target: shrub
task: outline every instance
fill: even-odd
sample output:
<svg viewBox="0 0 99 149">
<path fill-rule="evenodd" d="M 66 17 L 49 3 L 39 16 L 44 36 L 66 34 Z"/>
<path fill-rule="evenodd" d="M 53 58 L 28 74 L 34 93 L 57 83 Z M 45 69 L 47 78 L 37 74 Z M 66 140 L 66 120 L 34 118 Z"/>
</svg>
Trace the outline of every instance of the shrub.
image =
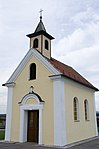
<svg viewBox="0 0 99 149">
<path fill-rule="evenodd" d="M 5 136 L 5 131 L 0 131 L 0 140 L 4 140 Z"/>
</svg>

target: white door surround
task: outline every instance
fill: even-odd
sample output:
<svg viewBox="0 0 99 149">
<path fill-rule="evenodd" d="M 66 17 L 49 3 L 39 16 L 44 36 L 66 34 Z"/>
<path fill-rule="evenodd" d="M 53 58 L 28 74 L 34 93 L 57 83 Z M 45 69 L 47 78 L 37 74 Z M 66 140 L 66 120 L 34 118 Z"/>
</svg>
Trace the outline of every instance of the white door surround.
<svg viewBox="0 0 99 149">
<path fill-rule="evenodd" d="M 19 142 L 27 142 L 27 119 L 28 111 L 31 110 L 39 110 L 39 134 L 38 139 L 39 137 L 38 144 L 42 144 L 42 117 L 43 103 L 45 102 L 40 102 L 38 96 L 37 96 L 34 94 L 27 94 L 27 95 L 23 97 L 22 102 L 20 104 L 20 131 Z M 30 100 L 30 98 L 34 100 L 34 99 L 39 103 L 35 104 L 25 104 L 25 103 L 29 98 Z"/>
</svg>

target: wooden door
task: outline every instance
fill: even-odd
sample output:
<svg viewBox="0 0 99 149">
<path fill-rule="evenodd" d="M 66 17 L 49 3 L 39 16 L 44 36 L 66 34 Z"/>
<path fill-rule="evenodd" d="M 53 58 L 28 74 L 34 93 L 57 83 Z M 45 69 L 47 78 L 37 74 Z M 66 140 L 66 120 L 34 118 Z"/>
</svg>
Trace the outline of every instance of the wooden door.
<svg viewBox="0 0 99 149">
<path fill-rule="evenodd" d="M 30 142 L 38 143 L 39 131 L 39 110 L 31 110 L 33 111 L 28 111 L 28 123 L 27 136 L 27 141 Z"/>
</svg>

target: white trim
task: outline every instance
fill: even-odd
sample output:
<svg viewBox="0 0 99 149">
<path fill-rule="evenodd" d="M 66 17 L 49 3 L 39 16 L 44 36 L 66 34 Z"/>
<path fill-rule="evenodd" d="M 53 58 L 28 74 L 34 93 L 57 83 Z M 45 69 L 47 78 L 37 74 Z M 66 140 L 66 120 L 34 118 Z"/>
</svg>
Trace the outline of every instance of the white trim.
<svg viewBox="0 0 99 149">
<path fill-rule="evenodd" d="M 39 110 L 39 139 L 38 144 L 42 144 L 42 117 L 43 103 L 38 102 L 38 104 L 32 105 L 34 104 L 26 105 L 25 104 L 26 100 L 27 100 L 31 97 L 32 98 L 36 97 L 34 98 L 38 101 L 37 97 L 35 95 L 33 96 L 32 97 L 30 93 L 28 96 L 26 96 L 22 102 L 22 104 L 20 104 L 20 131 L 19 142 L 26 142 L 27 140 L 27 116 L 28 110 Z"/>
<path fill-rule="evenodd" d="M 16 69 L 9 79 L 6 83 L 13 82 L 14 82 L 19 75 L 20 73 L 28 62 L 32 56 L 35 56 L 48 70 L 53 74 L 59 74 L 59 71 L 53 67 L 54 66 L 49 63 L 51 62 L 47 62 L 49 61 L 43 56 L 35 49 L 31 48 L 27 53 Z"/>
<path fill-rule="evenodd" d="M 94 118 L 95 128 L 96 136 L 98 136 L 98 134 L 97 124 L 96 115 L 96 110 L 95 97 L 95 93 L 94 96 L 93 102 L 94 110 Z"/>
<path fill-rule="evenodd" d="M 34 94 L 27 94 L 27 95 L 23 97 L 21 105 L 25 104 L 28 99 L 33 98 L 31 99 L 36 99 L 36 100 L 38 103 L 39 105 L 40 102 L 38 97 Z"/>
<path fill-rule="evenodd" d="M 13 82 L 8 82 L 10 83 L 5 83 L 4 86 L 9 87 L 14 87 L 15 85 L 15 83 Z"/>
<path fill-rule="evenodd" d="M 59 79 L 62 78 L 61 73 L 57 75 L 48 76 L 52 79 L 51 80 Z"/>
<path fill-rule="evenodd" d="M 20 107 L 20 136 L 19 136 L 19 142 L 26 142 L 26 139 L 25 138 L 26 138 L 26 135 L 23 134 L 25 133 L 26 130 L 24 126 L 25 123 L 27 123 L 27 121 L 26 122 L 24 120 L 25 111 Z M 25 137 L 24 137 L 25 136 Z"/>
<path fill-rule="evenodd" d="M 66 145 L 66 121 L 65 106 L 65 99 L 64 82 L 62 81 L 62 77 L 61 79 L 59 78 L 56 79 L 56 77 L 54 81 L 53 79 L 54 94 L 54 145 L 58 145 L 61 146 Z"/>
<path fill-rule="evenodd" d="M 11 141 L 11 128 L 12 114 L 12 102 L 13 90 L 13 86 L 10 85 L 8 88 L 8 92 L 7 101 L 7 110 L 6 121 L 6 125 L 5 138 L 6 141 Z"/>
<path fill-rule="evenodd" d="M 33 104 L 21 105 L 20 106 L 21 109 L 24 110 L 36 110 L 41 109 L 39 110 L 43 109 L 43 104 L 42 103 L 40 104 L 34 104 L 36 105 Z"/>
<path fill-rule="evenodd" d="M 42 144 L 42 111 L 43 107 L 41 108 L 39 108 L 39 144 Z"/>
</svg>

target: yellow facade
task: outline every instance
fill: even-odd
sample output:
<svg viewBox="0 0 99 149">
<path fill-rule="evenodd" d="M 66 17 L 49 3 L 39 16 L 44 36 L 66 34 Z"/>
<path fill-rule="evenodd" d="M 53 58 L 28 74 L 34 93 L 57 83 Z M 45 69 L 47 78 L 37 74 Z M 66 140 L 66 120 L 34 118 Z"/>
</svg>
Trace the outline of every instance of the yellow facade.
<svg viewBox="0 0 99 149">
<path fill-rule="evenodd" d="M 90 89 L 84 86 L 74 82 L 75 81 L 67 80 L 66 78 L 65 83 L 65 97 L 66 121 L 66 128 L 67 144 L 68 144 L 82 140 L 84 140 L 95 136 L 96 135 L 96 131 L 94 117 L 94 94 L 93 90 Z M 78 121 L 74 121 L 74 114 L 73 101 L 74 97 L 77 97 L 78 101 L 78 106 L 79 110 L 78 111 L 79 115 L 79 119 Z M 85 98 L 86 99 L 88 100 L 89 110 L 89 119 L 87 122 L 85 119 L 84 102 Z"/>
<path fill-rule="evenodd" d="M 42 143 L 45 144 L 51 145 L 54 144 L 54 129 L 53 106 L 53 84 L 49 77 L 47 77 L 51 75 L 49 71 L 34 57 L 32 57 L 26 65 L 25 67 L 17 78 L 15 82 L 16 84 L 13 90 L 13 94 L 12 109 L 12 116 L 11 133 L 11 141 L 19 141 L 19 133 L 20 127 L 19 129 L 20 123 L 20 107 L 18 103 L 19 102 L 22 100 L 23 96 L 25 96 L 28 92 L 29 94 L 29 89 L 31 85 L 34 87 L 34 92 L 39 94 L 44 101 L 45 101 L 43 111 L 42 130 L 43 134 L 42 139 Z M 29 80 L 29 67 L 31 63 L 35 63 L 36 65 L 37 72 L 37 76 L 36 80 Z M 33 105 L 33 100 L 29 99 L 26 103 L 26 104 L 30 104 L 31 102 Z M 50 119 L 50 123 L 48 123 L 48 119 Z"/>
<path fill-rule="evenodd" d="M 15 81 L 15 85 L 13 89 L 12 105 L 12 109 L 11 132 L 11 141 L 17 142 L 21 139 L 19 138 L 20 134 L 20 106 L 19 102 L 21 102 L 24 96 L 29 93 L 30 89 L 30 86 L 33 86 L 33 91 L 39 95 L 42 99 L 44 101 L 43 105 L 42 116 L 42 144 L 50 145 L 54 145 L 55 143 L 56 135 L 54 129 L 55 131 L 55 114 L 56 114 L 54 109 L 56 105 L 56 112 L 62 112 L 57 109 L 57 104 L 53 101 L 58 99 L 54 99 L 54 94 L 56 94 L 57 96 L 58 89 L 56 93 L 54 91 L 54 80 L 52 80 L 48 77 L 52 75 L 48 69 L 34 56 L 32 56 L 27 63 L 18 76 Z M 65 116 L 66 124 L 66 144 L 68 144 L 82 140 L 83 140 L 96 136 L 96 128 L 94 116 L 95 113 L 94 108 L 94 91 L 84 86 L 69 79 L 63 78 L 60 79 L 64 82 L 64 95 L 62 95 L 62 99 L 64 96 L 65 106 Z M 79 109 L 79 121 L 74 121 L 74 114 L 73 101 L 74 97 L 78 97 Z M 36 79 L 34 80 L 29 80 L 29 70 L 31 63 L 35 63 L 36 65 Z M 85 120 L 84 101 L 86 99 L 88 100 L 89 108 L 89 120 L 87 121 Z M 32 99 L 30 98 L 24 102 L 25 105 L 37 105 L 38 103 L 36 99 L 34 98 Z M 58 122 L 60 123 L 59 129 L 60 127 L 62 122 Z"/>
<path fill-rule="evenodd" d="M 29 93 L 29 89 L 31 85 L 34 87 L 34 92 L 37 93 L 42 96 L 41 98 L 45 101 L 43 109 L 42 128 L 42 144 L 53 145 L 54 145 L 54 109 L 53 88 L 53 83 L 48 76 L 52 75 L 51 74 L 35 57 L 32 57 L 26 65 L 25 67 L 17 78 L 15 82 L 16 84 L 13 90 L 12 112 L 11 134 L 11 141 L 19 141 L 20 120 L 20 107 L 18 103 L 22 100 L 23 96 Z M 64 79 L 65 87 L 65 100 L 66 128 L 66 134 L 67 144 L 68 144 L 82 140 L 92 137 L 94 137 L 96 132 L 95 131 L 94 114 L 94 106 L 93 108 L 94 103 L 93 98 L 94 100 L 94 95 L 92 90 L 86 87 L 74 82 L 67 79 Z M 77 96 L 79 103 L 79 121 L 75 122 L 74 120 L 73 105 L 73 98 Z M 37 68 L 37 79 L 35 80 L 29 80 L 29 67 L 31 63 L 35 63 Z M 87 99 L 90 108 L 89 109 L 89 121 L 85 121 L 84 116 L 84 100 Z M 32 99 L 28 99 L 25 104 L 37 104 L 37 101 Z M 50 124 L 48 121 L 50 118 Z"/>
</svg>

